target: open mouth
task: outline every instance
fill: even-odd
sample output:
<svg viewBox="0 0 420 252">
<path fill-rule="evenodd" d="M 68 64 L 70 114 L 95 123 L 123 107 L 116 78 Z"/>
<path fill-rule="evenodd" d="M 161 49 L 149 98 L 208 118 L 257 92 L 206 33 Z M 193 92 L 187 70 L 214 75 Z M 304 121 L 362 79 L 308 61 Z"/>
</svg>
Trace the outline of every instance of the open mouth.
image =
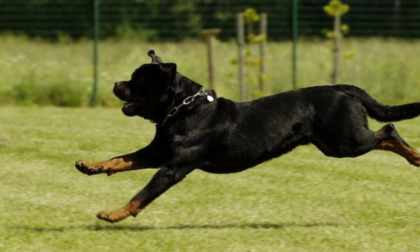
<svg viewBox="0 0 420 252">
<path fill-rule="evenodd" d="M 129 116 L 133 116 L 138 115 L 138 114 L 141 110 L 141 103 L 137 102 L 125 102 L 122 107 L 122 111 L 125 115 Z"/>
</svg>

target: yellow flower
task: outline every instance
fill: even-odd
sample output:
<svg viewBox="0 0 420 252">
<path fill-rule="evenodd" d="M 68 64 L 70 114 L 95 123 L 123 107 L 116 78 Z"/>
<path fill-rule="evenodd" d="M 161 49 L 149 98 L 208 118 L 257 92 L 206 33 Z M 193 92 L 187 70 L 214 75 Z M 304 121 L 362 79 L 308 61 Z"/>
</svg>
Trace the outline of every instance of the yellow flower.
<svg viewBox="0 0 420 252">
<path fill-rule="evenodd" d="M 255 9 L 251 8 L 247 8 L 244 12 L 243 14 L 246 22 L 255 22 L 259 20 L 259 16 L 256 12 Z"/>
<path fill-rule="evenodd" d="M 266 36 L 263 34 L 259 34 L 261 35 L 257 35 L 252 38 L 252 40 L 250 39 L 251 42 L 256 43 L 261 43 L 265 41 L 266 41 Z"/>
<path fill-rule="evenodd" d="M 250 42 L 254 42 L 253 41 L 256 36 L 256 35 L 252 33 L 248 35 L 248 39 Z"/>
<path fill-rule="evenodd" d="M 250 50 L 248 49 L 246 49 L 245 52 L 245 57 L 251 56 L 252 54 Z"/>
<path fill-rule="evenodd" d="M 347 34 L 349 31 L 349 26 L 346 24 L 342 24 L 341 26 L 341 30 L 343 34 Z"/>
<path fill-rule="evenodd" d="M 269 78 L 265 75 L 262 75 L 261 77 L 260 75 L 260 79 L 263 84 L 267 83 L 268 79 Z"/>
<path fill-rule="evenodd" d="M 264 92 L 263 92 L 259 90 L 254 90 L 253 92 L 252 90 L 252 95 L 255 99 L 260 98 L 264 96 L 265 96 Z"/>
<path fill-rule="evenodd" d="M 323 7 L 323 8 L 327 15 L 332 16 L 341 16 L 345 14 L 349 11 L 350 8 L 349 5 L 343 4 L 341 1 L 337 0 L 331 0 L 329 4 Z"/>
<path fill-rule="evenodd" d="M 334 32 L 332 31 L 327 31 L 329 32 L 325 33 L 325 36 L 328 38 L 333 38 L 334 36 Z"/>
</svg>

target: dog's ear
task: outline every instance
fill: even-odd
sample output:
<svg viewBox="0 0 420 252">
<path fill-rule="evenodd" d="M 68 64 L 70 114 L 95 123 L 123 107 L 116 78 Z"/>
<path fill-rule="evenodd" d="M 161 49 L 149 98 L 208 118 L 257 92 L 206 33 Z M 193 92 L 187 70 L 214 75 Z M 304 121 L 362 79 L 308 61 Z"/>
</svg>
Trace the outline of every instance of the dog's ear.
<svg viewBox="0 0 420 252">
<path fill-rule="evenodd" d="M 160 63 L 159 65 L 162 75 L 164 75 L 168 85 L 171 85 L 175 79 L 175 78 L 177 71 L 177 67 L 175 63 Z"/>
<path fill-rule="evenodd" d="M 151 63 L 163 63 L 161 59 L 156 54 L 155 56 L 155 52 L 154 50 L 150 50 L 148 53 L 148 56 L 151 57 L 152 61 Z"/>
</svg>

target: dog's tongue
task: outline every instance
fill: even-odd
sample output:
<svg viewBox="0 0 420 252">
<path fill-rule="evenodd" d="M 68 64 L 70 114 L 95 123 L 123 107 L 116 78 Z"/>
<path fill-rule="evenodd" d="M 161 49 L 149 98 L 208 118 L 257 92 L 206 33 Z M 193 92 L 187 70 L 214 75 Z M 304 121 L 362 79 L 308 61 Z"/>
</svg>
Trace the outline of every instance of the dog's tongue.
<svg viewBox="0 0 420 252">
<path fill-rule="evenodd" d="M 124 103 L 123 107 L 124 105 L 124 108 L 126 108 L 130 107 L 136 104 L 136 102 L 128 102 Z"/>
</svg>

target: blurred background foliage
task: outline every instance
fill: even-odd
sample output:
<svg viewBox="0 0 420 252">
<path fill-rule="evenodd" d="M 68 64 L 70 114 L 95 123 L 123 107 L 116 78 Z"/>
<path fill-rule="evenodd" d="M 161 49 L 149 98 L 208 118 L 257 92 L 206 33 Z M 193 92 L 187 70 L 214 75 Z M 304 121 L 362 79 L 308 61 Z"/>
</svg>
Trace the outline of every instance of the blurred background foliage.
<svg viewBox="0 0 420 252">
<path fill-rule="evenodd" d="M 264 80 L 268 94 L 292 89 L 292 0 L 237 0 L 233 1 L 217 0 L 124 0 L 120 1 L 98 0 L 100 4 L 99 90 L 98 104 L 104 106 L 119 106 L 121 102 L 112 95 L 112 87 L 114 82 L 128 79 L 135 68 L 150 61 L 146 54 L 148 50 L 155 49 L 165 62 L 177 62 L 179 71 L 207 87 L 207 73 L 206 50 L 200 30 L 208 28 L 222 28 L 218 38 L 216 57 L 217 73 L 216 81 L 218 94 L 235 100 L 239 98 L 237 65 L 231 63 L 236 61 L 238 49 L 236 42 L 236 15 L 250 7 L 256 9 L 256 14 L 267 13 L 268 27 L 267 37 L 255 36 L 268 44 L 265 62 L 267 76 Z M 0 0 L 0 105 L 25 105 L 88 106 L 92 91 L 93 75 L 93 0 Z M 350 6 L 351 11 L 342 17 L 345 26 L 340 27 L 347 37 L 342 43 L 343 52 L 341 65 L 340 82 L 353 84 L 365 89 L 376 98 L 385 103 L 398 103 L 416 101 L 420 95 L 420 49 L 420 0 L 349 0 L 344 2 Z M 330 84 L 332 40 L 325 36 L 332 27 L 332 18 L 325 14 L 324 8 L 330 0 L 298 0 L 298 14 L 299 48 L 297 56 L 298 62 L 297 87 Z M 252 64 L 257 66 L 258 62 L 253 59 Z M 260 32 L 256 26 L 255 35 Z"/>
<path fill-rule="evenodd" d="M 199 38 L 202 29 L 218 27 L 223 29 L 218 39 L 227 40 L 235 38 L 236 34 L 235 22 L 237 13 L 242 11 L 249 7 L 255 8 L 258 13 L 264 12 L 268 14 L 268 33 L 271 40 L 289 39 L 291 37 L 292 7 L 293 0 L 237 0 L 233 1 L 219 0 L 124 0 L 120 1 L 100 0 L 100 32 L 101 38 L 143 39 L 151 41 L 177 41 L 192 38 Z M 92 33 L 93 1 L 81 0 L 0 0 L 0 32 L 24 33 L 31 37 L 39 37 L 51 40 L 90 38 Z M 351 24 L 351 29 L 352 36 L 376 36 L 414 38 L 420 38 L 420 30 L 418 26 L 420 19 L 420 1 L 416 0 L 352 0 L 345 2 L 351 6 L 351 15 L 343 16 L 343 22 Z M 323 12 L 323 7 L 329 2 L 324 0 L 298 0 L 299 35 L 307 37 L 319 37 L 323 28 L 330 27 L 330 20 Z"/>
</svg>

